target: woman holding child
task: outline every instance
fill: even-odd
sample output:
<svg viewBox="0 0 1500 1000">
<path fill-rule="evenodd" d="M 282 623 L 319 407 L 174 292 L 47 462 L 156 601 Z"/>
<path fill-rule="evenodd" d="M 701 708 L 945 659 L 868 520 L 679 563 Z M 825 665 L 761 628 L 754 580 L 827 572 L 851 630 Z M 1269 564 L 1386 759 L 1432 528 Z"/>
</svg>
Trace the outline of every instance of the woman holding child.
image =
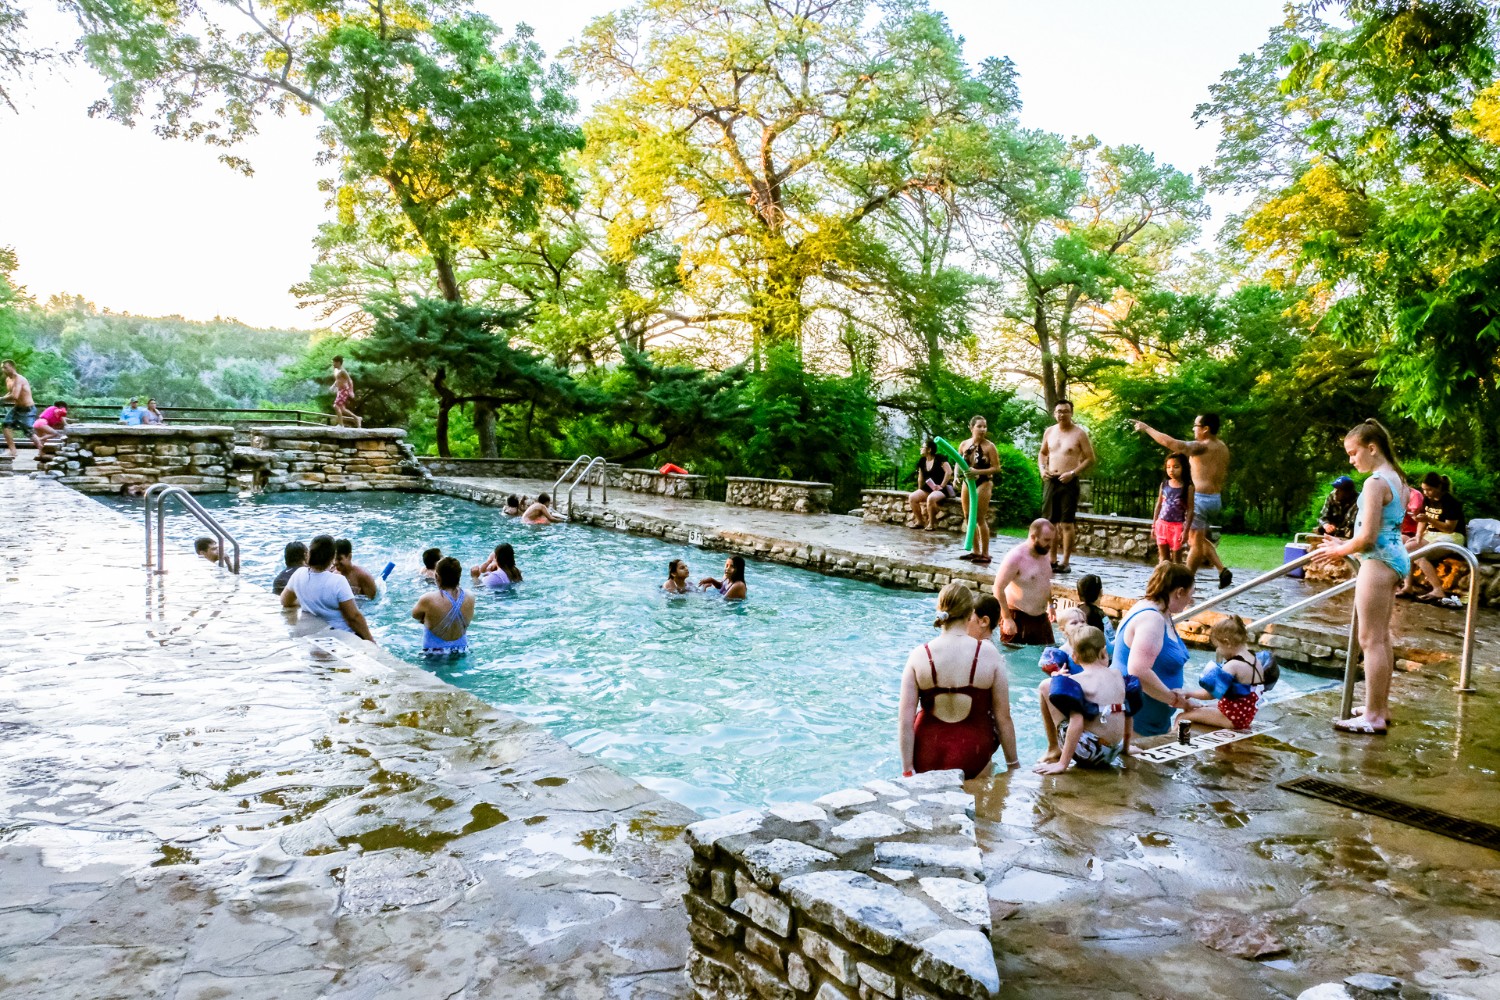
<svg viewBox="0 0 1500 1000">
<path fill-rule="evenodd" d="M 1010 715 L 1007 676 L 995 644 L 968 635 L 968 624 L 974 610 L 974 594 L 964 582 L 949 583 L 939 594 L 935 626 L 941 633 L 933 640 L 911 651 L 902 675 L 898 735 L 903 771 L 905 775 L 933 770 L 962 769 L 967 780 L 990 772 L 995 749 L 1002 748 L 1007 768 L 1018 767 L 1013 723 Z"/>
</svg>

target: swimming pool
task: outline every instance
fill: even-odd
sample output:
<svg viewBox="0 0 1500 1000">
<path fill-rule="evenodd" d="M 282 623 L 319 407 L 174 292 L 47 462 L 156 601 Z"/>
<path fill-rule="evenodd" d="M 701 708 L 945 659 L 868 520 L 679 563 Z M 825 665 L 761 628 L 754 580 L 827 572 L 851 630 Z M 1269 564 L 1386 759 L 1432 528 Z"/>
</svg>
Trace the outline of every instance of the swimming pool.
<svg viewBox="0 0 1500 1000">
<path fill-rule="evenodd" d="M 728 604 L 711 595 L 667 596 L 659 591 L 671 558 L 687 559 L 696 578 L 722 575 L 724 554 L 579 524 L 529 528 L 488 507 L 434 494 L 360 493 L 200 497 L 241 542 L 244 577 L 269 588 L 287 541 L 324 533 L 353 540 L 355 561 L 377 576 L 388 560 L 397 563 L 382 597 L 363 605 L 373 633 L 384 649 L 539 725 L 666 796 L 707 814 L 810 798 L 900 771 L 895 732 L 900 673 L 910 648 L 930 638 L 935 595 L 887 588 L 752 560 L 747 569 L 750 600 Z M 513 544 L 526 581 L 513 592 L 479 591 L 469 657 L 439 666 L 421 657 L 421 628 L 408 614 L 428 585 L 418 579 L 421 549 L 435 544 L 470 567 L 502 541 Z M 1043 752 L 1036 687 L 1042 676 L 1035 649 L 1005 652 L 1020 759 L 1029 763 Z M 180 514 L 168 514 L 168 562 L 190 558 L 197 523 Z M 1315 686 L 1317 679 L 1285 672 L 1284 686 Z M 138 517 L 140 502 L 106 500 Z"/>
</svg>

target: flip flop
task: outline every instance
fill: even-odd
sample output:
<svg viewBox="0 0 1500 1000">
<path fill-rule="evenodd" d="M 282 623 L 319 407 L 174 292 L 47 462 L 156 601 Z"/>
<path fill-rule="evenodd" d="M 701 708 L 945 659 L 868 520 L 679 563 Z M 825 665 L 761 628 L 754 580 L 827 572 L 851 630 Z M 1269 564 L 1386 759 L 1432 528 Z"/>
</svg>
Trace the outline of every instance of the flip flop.
<svg viewBox="0 0 1500 1000">
<path fill-rule="evenodd" d="M 964 553 L 957 557 L 959 559 L 965 561 L 975 561 L 978 557 L 972 553 Z"/>
<path fill-rule="evenodd" d="M 1387 729 L 1383 726 L 1376 726 L 1360 721 L 1358 717 L 1351 717 L 1350 719 L 1336 721 L 1332 724 L 1335 731 L 1348 734 L 1363 735 L 1387 735 Z"/>
<path fill-rule="evenodd" d="M 991 557 L 987 556 L 976 556 L 972 561 L 979 565 L 989 565 L 992 561 Z"/>
<path fill-rule="evenodd" d="M 1451 609 L 1462 609 L 1463 606 L 1460 600 L 1454 595 L 1450 594 L 1435 602 L 1439 606 Z"/>
<path fill-rule="evenodd" d="M 1072 574 L 1072 568 L 1068 565 L 1062 565 L 1054 568 L 1054 572 L 1058 574 Z"/>
</svg>

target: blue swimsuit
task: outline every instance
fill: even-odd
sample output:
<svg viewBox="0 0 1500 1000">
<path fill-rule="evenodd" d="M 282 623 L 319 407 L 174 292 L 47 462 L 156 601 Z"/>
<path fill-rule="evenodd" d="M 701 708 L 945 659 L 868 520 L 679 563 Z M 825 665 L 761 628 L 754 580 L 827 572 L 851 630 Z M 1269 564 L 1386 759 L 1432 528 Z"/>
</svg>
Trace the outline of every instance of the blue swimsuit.
<svg viewBox="0 0 1500 1000">
<path fill-rule="evenodd" d="M 1149 610 L 1162 615 L 1165 620 L 1163 644 L 1152 666 L 1153 671 L 1167 688 L 1177 690 L 1183 686 L 1183 669 L 1189 658 L 1189 653 L 1170 618 L 1149 603 L 1138 608 L 1123 620 L 1118 630 L 1116 643 L 1119 653 L 1116 661 L 1127 676 L 1131 649 L 1125 638 L 1126 627 L 1137 614 Z M 1165 734 L 1170 731 L 1171 718 L 1175 710 L 1172 706 L 1145 695 L 1145 705 L 1134 715 L 1134 730 L 1144 736 Z"/>
<path fill-rule="evenodd" d="M 466 632 L 455 639 L 447 640 L 441 638 L 424 625 L 423 654 L 431 657 L 456 656 L 464 655 L 468 650 Z M 457 599 L 450 598 L 451 605 L 449 611 L 439 625 L 440 630 L 449 631 L 456 624 L 462 623 L 462 608 L 465 597 L 464 591 L 460 588 L 456 591 Z"/>
<path fill-rule="evenodd" d="M 1406 486 L 1393 470 L 1373 473 L 1390 488 L 1391 498 L 1382 508 L 1380 529 L 1372 548 L 1358 555 L 1361 561 L 1372 561 L 1384 563 L 1403 579 L 1410 573 L 1411 567 L 1410 557 L 1403 544 L 1400 529 L 1405 513 Z M 1361 504 L 1355 523 L 1355 536 L 1359 534 L 1365 515 L 1364 508 Z"/>
</svg>

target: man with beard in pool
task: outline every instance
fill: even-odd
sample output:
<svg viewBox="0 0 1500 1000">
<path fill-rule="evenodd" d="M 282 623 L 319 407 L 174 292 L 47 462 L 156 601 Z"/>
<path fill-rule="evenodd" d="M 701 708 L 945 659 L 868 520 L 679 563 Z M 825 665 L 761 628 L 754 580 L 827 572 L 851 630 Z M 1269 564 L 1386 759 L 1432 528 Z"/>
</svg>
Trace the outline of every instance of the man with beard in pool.
<svg viewBox="0 0 1500 1000">
<path fill-rule="evenodd" d="M 1055 642 L 1048 613 L 1053 573 L 1050 558 L 1054 535 L 1052 523 L 1040 517 L 1030 525 L 1028 539 L 1007 553 L 997 571 L 993 586 L 993 596 L 999 601 L 1001 614 L 1000 635 L 1004 642 L 1016 645 L 1049 645 Z"/>
</svg>

